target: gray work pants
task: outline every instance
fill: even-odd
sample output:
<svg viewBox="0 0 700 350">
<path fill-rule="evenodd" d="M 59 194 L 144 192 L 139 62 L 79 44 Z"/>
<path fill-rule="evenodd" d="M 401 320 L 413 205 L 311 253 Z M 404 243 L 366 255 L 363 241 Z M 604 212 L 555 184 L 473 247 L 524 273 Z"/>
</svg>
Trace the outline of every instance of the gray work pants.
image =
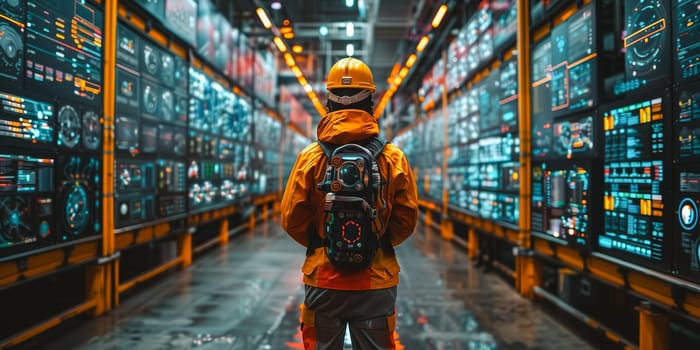
<svg viewBox="0 0 700 350">
<path fill-rule="evenodd" d="M 375 349 L 379 350 L 394 349 L 394 336 L 395 318 L 394 311 L 397 292 L 397 287 L 376 290 L 358 291 L 347 291 L 331 290 L 307 286 L 305 288 L 304 315 L 302 317 L 302 333 L 306 350 L 342 350 L 346 327 L 349 328 L 353 349 L 360 350 L 366 350 Z"/>
</svg>

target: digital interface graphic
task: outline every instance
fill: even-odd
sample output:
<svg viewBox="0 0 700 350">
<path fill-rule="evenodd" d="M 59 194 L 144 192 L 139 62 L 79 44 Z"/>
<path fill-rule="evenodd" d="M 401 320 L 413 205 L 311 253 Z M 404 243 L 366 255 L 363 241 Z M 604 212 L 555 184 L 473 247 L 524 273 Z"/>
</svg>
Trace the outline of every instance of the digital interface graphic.
<svg viewBox="0 0 700 350">
<path fill-rule="evenodd" d="M 674 40 L 676 55 L 676 65 L 677 73 L 676 78 L 680 80 L 688 80 L 700 77 L 700 0 L 680 0 L 674 2 Z"/>
<path fill-rule="evenodd" d="M 553 152 L 556 156 L 569 159 L 581 155 L 593 156 L 595 148 L 595 126 L 593 116 L 588 115 L 576 118 L 567 118 L 563 120 L 558 120 L 553 123 L 552 131 L 553 141 Z"/>
<path fill-rule="evenodd" d="M 669 199 L 664 197 L 664 183 L 667 179 L 664 157 L 664 126 L 667 119 L 665 98 L 658 97 L 603 110 L 603 123 L 605 148 L 603 177 L 604 185 L 603 205 L 604 213 L 604 228 L 597 241 L 598 248 L 607 253 L 634 258 L 648 264 L 661 262 L 664 258 L 665 216 L 664 212 L 665 204 Z"/>
<path fill-rule="evenodd" d="M 0 144 L 17 147 L 18 145 L 17 140 L 23 140 L 30 144 L 37 144 L 50 145 L 55 141 L 54 136 L 54 131 L 56 122 L 54 108 L 51 104 L 38 101 L 7 93 L 0 91 Z"/>
<path fill-rule="evenodd" d="M 60 218 L 60 240 L 65 241 L 101 233 L 101 222 L 100 218 L 101 208 L 101 201 L 100 162 L 97 158 L 89 157 L 73 156 L 69 157 L 62 157 L 58 163 L 63 164 L 60 175 L 60 180 L 58 193 L 60 206 L 58 207 Z"/>
<path fill-rule="evenodd" d="M 25 8 L 24 1 L 11 1 L 2 4 L 2 12 L 0 12 L 0 79 L 5 80 L 10 83 L 17 84 L 17 82 L 22 76 L 22 62 L 25 49 L 24 38 L 25 25 L 24 21 L 25 13 Z"/>
<path fill-rule="evenodd" d="M 0 154 L 0 251 L 4 256 L 8 251 L 19 252 L 34 243 L 48 243 L 55 239 L 54 235 L 55 225 L 53 217 L 54 193 L 54 159 L 28 157 L 28 156 Z"/>
<path fill-rule="evenodd" d="M 677 186 L 678 194 L 676 198 L 675 213 L 676 226 L 679 231 L 676 235 L 674 255 L 679 271 L 682 276 L 695 281 L 700 281 L 700 229 L 698 226 L 698 220 L 700 200 L 700 171 L 697 167 L 691 168 L 683 167 L 677 174 Z"/>
<path fill-rule="evenodd" d="M 27 4 L 27 24 L 25 66 L 27 82 L 42 89 L 48 95 L 91 102 L 95 104 L 101 104 L 100 98 L 102 90 L 102 52 L 103 36 L 102 29 L 104 24 L 102 11 L 89 3 L 77 0 L 61 1 L 39 1 L 29 0 Z"/>
<path fill-rule="evenodd" d="M 668 77 L 671 67 L 670 63 L 669 20 L 669 11 L 666 7 L 666 2 L 662 0 L 625 0 L 625 35 L 623 39 L 623 45 L 625 49 L 626 73 L 627 82 L 633 81 L 641 89 L 651 89 L 656 82 L 665 83 L 663 78 Z"/>
<path fill-rule="evenodd" d="M 566 245 L 584 246 L 587 244 L 590 227 L 591 175 L 589 163 L 575 164 L 560 161 L 556 162 L 535 164 L 532 168 L 532 213 L 531 218 L 533 235 L 547 239 Z"/>
<path fill-rule="evenodd" d="M 676 158 L 685 161 L 697 160 L 700 155 L 700 117 L 700 85 L 694 89 L 688 88 L 683 88 L 677 91 L 676 120 L 676 131 L 675 144 Z"/>
<path fill-rule="evenodd" d="M 93 110 L 66 104 L 59 108 L 57 116 L 57 127 L 58 139 L 57 144 L 62 147 L 74 149 L 79 146 L 88 151 L 97 151 L 101 144 L 102 128 L 100 118 Z"/>
</svg>

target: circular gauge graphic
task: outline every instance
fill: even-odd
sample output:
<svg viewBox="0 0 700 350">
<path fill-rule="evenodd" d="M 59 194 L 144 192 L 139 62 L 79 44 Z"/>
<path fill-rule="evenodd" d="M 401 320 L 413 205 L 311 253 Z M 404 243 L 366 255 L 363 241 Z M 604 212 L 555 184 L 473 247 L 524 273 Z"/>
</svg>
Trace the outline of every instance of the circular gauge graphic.
<svg viewBox="0 0 700 350">
<path fill-rule="evenodd" d="M 172 122 L 174 118 L 174 113 L 175 109 L 174 102 L 174 97 L 171 91 L 167 90 L 163 90 L 161 94 L 161 118 L 163 121 Z"/>
<path fill-rule="evenodd" d="M 19 76 L 21 68 L 21 60 L 23 48 L 22 36 L 11 26 L 5 23 L 0 23 L 0 67 L 3 67 L 3 70 L 10 70 L 13 76 Z"/>
<path fill-rule="evenodd" d="M 99 117 L 94 111 L 88 111 L 83 114 L 82 132 L 83 142 L 85 146 L 88 150 L 96 150 L 99 148 L 101 140 L 101 134 L 102 132 Z"/>
<path fill-rule="evenodd" d="M 74 184 L 65 195 L 64 213 L 65 217 L 65 223 L 74 235 L 79 235 L 83 233 L 88 226 L 90 215 L 90 209 L 88 205 L 89 202 L 86 190 L 80 185 Z"/>
<path fill-rule="evenodd" d="M 147 72 L 152 75 L 156 75 L 158 72 L 161 59 L 160 58 L 160 54 L 157 50 L 150 46 L 146 45 L 144 48 L 144 61 Z"/>
<path fill-rule="evenodd" d="M 1 199 L 0 200 L 0 239 L 10 243 L 20 243 L 31 234 L 31 228 L 27 221 L 29 218 L 29 213 L 28 204 L 24 198 L 20 197 L 6 197 Z"/>
<path fill-rule="evenodd" d="M 69 148 L 75 147 L 80 142 L 81 128 L 81 119 L 77 111 L 71 105 L 65 105 L 58 111 L 58 124 L 59 128 L 58 132 L 59 140 L 59 144 Z"/>
<path fill-rule="evenodd" d="M 165 54 L 164 53 L 161 57 L 160 75 L 162 80 L 162 83 L 167 86 L 172 86 L 175 78 L 174 73 L 175 69 L 174 64 L 174 60 L 172 56 Z"/>
<path fill-rule="evenodd" d="M 143 95 L 144 105 L 145 110 L 149 113 L 155 113 L 157 109 L 158 105 L 158 97 L 156 93 L 154 88 L 150 85 L 146 84 L 144 87 Z"/>
<path fill-rule="evenodd" d="M 690 231 L 694 229 L 698 222 L 698 209 L 697 205 L 693 199 L 689 198 L 685 198 L 681 200 L 678 209 L 678 217 L 679 223 L 682 229 L 686 231 Z"/>
<path fill-rule="evenodd" d="M 668 21 L 664 7 L 659 0 L 641 0 L 633 9 L 632 13 L 628 14 L 626 26 L 628 35 L 624 39 L 624 44 L 626 48 L 626 59 L 628 72 L 634 77 L 643 77 L 661 68 L 659 65 L 664 61 L 663 54 L 666 49 L 666 45 L 667 25 Z"/>
</svg>

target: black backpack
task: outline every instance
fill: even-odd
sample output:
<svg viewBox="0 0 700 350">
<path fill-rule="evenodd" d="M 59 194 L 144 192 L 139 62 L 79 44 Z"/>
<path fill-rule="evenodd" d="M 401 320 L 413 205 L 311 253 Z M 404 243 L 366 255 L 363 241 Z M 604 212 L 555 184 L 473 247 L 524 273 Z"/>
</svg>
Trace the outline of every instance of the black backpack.
<svg viewBox="0 0 700 350">
<path fill-rule="evenodd" d="M 316 186 L 321 191 L 326 192 L 324 208 L 325 215 L 324 224 L 324 231 L 326 238 L 323 242 L 330 261 L 338 268 L 364 268 L 370 264 L 376 252 L 382 245 L 378 234 L 384 229 L 375 206 L 377 198 L 381 193 L 382 179 L 376 159 L 387 142 L 379 137 L 374 137 L 364 144 L 350 143 L 334 147 L 318 141 L 328 160 L 325 179 Z"/>
</svg>

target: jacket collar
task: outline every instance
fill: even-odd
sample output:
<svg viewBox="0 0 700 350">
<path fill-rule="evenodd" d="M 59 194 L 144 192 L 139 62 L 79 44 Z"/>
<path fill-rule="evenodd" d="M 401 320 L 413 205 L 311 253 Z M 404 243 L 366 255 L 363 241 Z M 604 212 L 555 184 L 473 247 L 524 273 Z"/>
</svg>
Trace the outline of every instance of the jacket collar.
<svg viewBox="0 0 700 350">
<path fill-rule="evenodd" d="M 363 140 L 379 134 L 379 128 L 376 119 L 364 110 L 352 109 L 345 109 L 327 113 L 320 121 L 317 127 L 317 137 L 319 141 L 334 144 L 341 144 Z"/>
</svg>

